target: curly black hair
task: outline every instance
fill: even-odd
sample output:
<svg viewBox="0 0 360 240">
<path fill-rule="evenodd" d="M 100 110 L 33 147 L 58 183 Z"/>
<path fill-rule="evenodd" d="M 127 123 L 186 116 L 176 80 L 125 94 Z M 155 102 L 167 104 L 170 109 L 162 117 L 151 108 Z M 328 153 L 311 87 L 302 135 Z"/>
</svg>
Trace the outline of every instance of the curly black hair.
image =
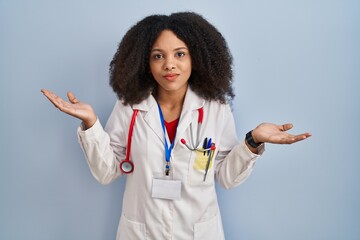
<svg viewBox="0 0 360 240">
<path fill-rule="evenodd" d="M 163 30 L 170 30 L 181 40 L 186 44 L 189 49 L 192 62 L 192 71 L 188 83 L 193 91 L 206 100 L 214 100 L 223 103 L 229 102 L 235 97 L 232 86 L 232 57 L 226 42 L 221 33 L 211 24 L 199 14 L 191 12 L 180 12 L 169 15 L 151 15 L 138 22 L 130 28 L 123 38 L 110 64 L 110 85 L 119 98 L 125 104 L 136 104 L 147 98 L 151 93 L 157 89 L 157 83 L 154 79 L 151 73 L 149 63 L 150 53 L 154 42 Z"/>
</svg>

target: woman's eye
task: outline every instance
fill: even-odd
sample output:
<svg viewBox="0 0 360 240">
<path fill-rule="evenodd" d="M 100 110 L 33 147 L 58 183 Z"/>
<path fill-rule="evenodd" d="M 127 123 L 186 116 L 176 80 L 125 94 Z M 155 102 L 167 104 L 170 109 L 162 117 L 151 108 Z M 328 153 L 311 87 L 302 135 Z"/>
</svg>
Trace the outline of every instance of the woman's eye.
<svg viewBox="0 0 360 240">
<path fill-rule="evenodd" d="M 184 57 L 185 55 L 185 53 L 183 52 L 180 52 L 176 53 L 176 56 L 180 57 Z"/>
<path fill-rule="evenodd" d="M 153 59 L 158 60 L 158 59 L 162 59 L 164 57 L 160 54 L 155 54 L 154 56 L 153 54 Z"/>
</svg>

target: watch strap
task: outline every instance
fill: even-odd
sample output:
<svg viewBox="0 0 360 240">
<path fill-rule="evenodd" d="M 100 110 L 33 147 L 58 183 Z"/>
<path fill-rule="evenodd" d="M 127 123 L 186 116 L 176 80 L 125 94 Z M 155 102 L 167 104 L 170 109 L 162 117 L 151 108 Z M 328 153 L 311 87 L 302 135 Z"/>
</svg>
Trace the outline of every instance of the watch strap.
<svg viewBox="0 0 360 240">
<path fill-rule="evenodd" d="M 254 148 L 258 148 L 261 144 L 263 144 L 262 142 L 256 143 L 253 138 L 252 134 L 252 130 L 250 131 L 246 134 L 245 140 L 250 146 Z"/>
</svg>

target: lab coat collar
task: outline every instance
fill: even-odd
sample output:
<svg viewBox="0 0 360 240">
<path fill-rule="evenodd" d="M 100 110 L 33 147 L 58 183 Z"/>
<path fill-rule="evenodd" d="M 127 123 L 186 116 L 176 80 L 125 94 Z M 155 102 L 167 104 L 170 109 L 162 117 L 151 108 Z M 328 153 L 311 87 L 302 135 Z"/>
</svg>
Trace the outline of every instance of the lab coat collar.
<svg viewBox="0 0 360 240">
<path fill-rule="evenodd" d="M 198 109 L 204 106 L 205 100 L 197 95 L 189 86 L 188 88 L 185 97 L 182 111 L 177 129 L 176 137 L 175 142 L 179 142 L 179 140 L 192 121 L 196 118 L 197 120 Z M 141 103 L 132 105 L 132 109 L 137 109 L 144 112 L 143 116 L 145 121 L 148 125 L 156 134 L 160 139 L 162 141 L 164 141 L 164 135 L 162 127 L 160 120 L 158 106 L 155 98 L 150 94 L 149 97 L 144 100 Z M 166 138 L 168 142 L 170 142 L 168 137 L 166 133 Z"/>
<path fill-rule="evenodd" d="M 150 94 L 149 95 L 146 99 L 141 102 L 137 104 L 132 105 L 132 108 L 135 109 L 142 111 L 148 112 L 156 103 L 156 101 L 154 97 Z"/>
<path fill-rule="evenodd" d="M 197 95 L 191 88 L 192 87 L 188 87 L 184 101 L 183 107 L 182 111 L 196 110 L 204 106 L 205 100 Z M 141 111 L 148 111 L 157 105 L 156 99 L 150 94 L 147 98 L 138 104 L 134 104 L 132 107 L 133 109 L 137 109 Z"/>
<path fill-rule="evenodd" d="M 197 95 L 191 88 L 192 87 L 188 87 L 184 101 L 182 112 L 192 110 L 196 110 L 204 106 L 205 100 Z"/>
</svg>

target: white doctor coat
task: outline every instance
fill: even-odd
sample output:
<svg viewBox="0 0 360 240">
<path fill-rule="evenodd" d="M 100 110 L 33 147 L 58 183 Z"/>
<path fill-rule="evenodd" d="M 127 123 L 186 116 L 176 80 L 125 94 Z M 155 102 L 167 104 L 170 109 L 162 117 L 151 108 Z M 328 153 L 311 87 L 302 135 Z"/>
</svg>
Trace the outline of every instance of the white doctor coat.
<svg viewBox="0 0 360 240">
<path fill-rule="evenodd" d="M 164 176 L 165 163 L 164 134 L 160 120 L 157 102 L 151 95 L 139 104 L 125 106 L 118 100 L 104 130 L 98 120 L 90 129 L 83 131 L 81 126 L 78 130 L 79 141 L 84 152 L 93 176 L 102 184 L 106 184 L 123 175 L 119 168 L 119 164 L 125 157 L 129 126 L 134 109 L 140 110 L 135 122 L 130 155 L 130 159 L 135 164 L 134 172 L 127 176 L 121 216 L 116 240 L 136 240 L 140 239 L 155 240 L 171 239 L 176 240 L 219 240 L 224 239 L 224 235 L 215 188 L 214 178 L 225 188 L 231 188 L 237 186 L 248 177 L 259 155 L 253 153 L 248 149 L 243 141 L 239 143 L 237 137 L 232 113 L 229 106 L 215 101 L 206 101 L 195 94 L 189 86 L 186 94 L 182 111 L 171 156 L 171 173 L 169 177 Z M 204 137 L 211 138 L 216 145 L 215 159 L 209 170 L 204 182 L 204 170 L 194 168 L 195 151 L 191 151 L 180 142 L 182 138 L 191 144 L 191 139 L 189 127 L 192 122 L 195 142 L 198 123 L 198 109 L 204 107 L 204 116 L 199 138 L 202 144 Z M 154 178 L 164 179 L 169 178 L 181 181 L 181 199 L 177 200 L 160 199 L 152 197 L 152 186 Z"/>
</svg>

